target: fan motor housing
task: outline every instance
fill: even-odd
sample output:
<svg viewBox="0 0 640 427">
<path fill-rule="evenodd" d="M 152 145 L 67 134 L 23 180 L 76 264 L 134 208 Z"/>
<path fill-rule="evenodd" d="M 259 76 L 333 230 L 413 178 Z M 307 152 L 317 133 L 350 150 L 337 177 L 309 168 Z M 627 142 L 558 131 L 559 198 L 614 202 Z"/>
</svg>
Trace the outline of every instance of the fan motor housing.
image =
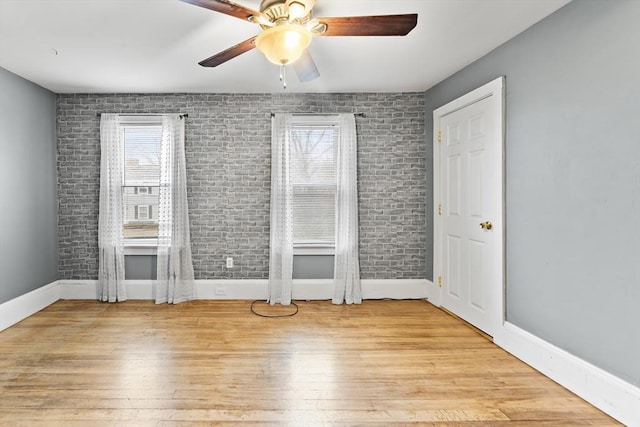
<svg viewBox="0 0 640 427">
<path fill-rule="evenodd" d="M 262 0 L 260 7 L 260 12 L 270 20 L 273 24 L 277 24 L 285 22 L 296 22 L 301 24 L 308 22 L 311 18 L 311 11 L 315 3 L 315 0 Z M 293 3 L 303 8 L 305 12 L 304 16 L 296 16 L 295 18 L 291 16 L 291 8 Z"/>
<path fill-rule="evenodd" d="M 262 0 L 260 6 L 260 12 L 264 12 L 269 8 L 275 5 L 284 5 L 286 4 L 286 0 Z"/>
<path fill-rule="evenodd" d="M 285 0 L 262 0 L 260 7 L 260 11 L 267 16 L 274 23 L 279 21 L 288 19 L 289 12 Z"/>
</svg>

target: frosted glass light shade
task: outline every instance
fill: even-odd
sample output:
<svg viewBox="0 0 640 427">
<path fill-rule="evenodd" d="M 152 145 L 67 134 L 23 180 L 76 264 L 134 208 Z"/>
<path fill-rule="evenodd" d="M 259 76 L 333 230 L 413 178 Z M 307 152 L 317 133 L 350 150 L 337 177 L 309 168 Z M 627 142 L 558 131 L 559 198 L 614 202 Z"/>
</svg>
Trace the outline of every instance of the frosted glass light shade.
<svg viewBox="0 0 640 427">
<path fill-rule="evenodd" d="M 255 40 L 256 46 L 267 58 L 271 62 L 278 65 L 293 63 L 298 59 L 309 45 L 312 38 L 312 34 L 309 30 L 302 26 L 293 24 L 281 24 L 263 31 Z"/>
</svg>

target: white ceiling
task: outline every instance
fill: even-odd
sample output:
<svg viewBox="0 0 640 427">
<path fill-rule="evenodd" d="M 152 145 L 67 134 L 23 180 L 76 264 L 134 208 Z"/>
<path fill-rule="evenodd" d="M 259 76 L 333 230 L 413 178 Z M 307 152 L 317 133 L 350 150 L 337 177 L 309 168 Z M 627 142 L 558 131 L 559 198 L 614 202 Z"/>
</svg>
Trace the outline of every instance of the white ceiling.
<svg viewBox="0 0 640 427">
<path fill-rule="evenodd" d="M 0 66 L 57 93 L 124 93 L 197 92 L 220 93 L 276 93 L 284 91 L 278 79 L 279 69 L 254 49 L 214 69 L 199 67 L 198 62 L 258 33 L 259 26 L 175 0 L 0 0 Z M 320 72 L 320 78 L 308 83 L 299 83 L 292 69 L 288 74 L 288 92 L 410 92 L 426 90 L 526 29 L 571 0 L 318 0 L 314 11 L 315 17 L 418 13 L 418 26 L 406 37 L 316 37 L 309 48 Z M 242 4 L 258 10 L 260 0 L 236 0 Z"/>
</svg>

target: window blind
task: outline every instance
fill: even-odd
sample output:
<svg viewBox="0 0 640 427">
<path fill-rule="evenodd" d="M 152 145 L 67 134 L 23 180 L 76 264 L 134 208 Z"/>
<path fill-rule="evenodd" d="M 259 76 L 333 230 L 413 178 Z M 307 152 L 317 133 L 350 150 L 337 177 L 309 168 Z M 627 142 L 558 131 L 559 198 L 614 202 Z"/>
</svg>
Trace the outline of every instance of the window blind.
<svg viewBox="0 0 640 427">
<path fill-rule="evenodd" d="M 335 240 L 335 206 L 336 184 L 336 154 L 335 145 L 338 139 L 339 127 L 329 125 L 315 125 L 293 124 L 289 131 L 290 151 L 290 177 L 293 193 L 293 234 L 294 244 L 315 245 L 333 245 Z"/>
</svg>

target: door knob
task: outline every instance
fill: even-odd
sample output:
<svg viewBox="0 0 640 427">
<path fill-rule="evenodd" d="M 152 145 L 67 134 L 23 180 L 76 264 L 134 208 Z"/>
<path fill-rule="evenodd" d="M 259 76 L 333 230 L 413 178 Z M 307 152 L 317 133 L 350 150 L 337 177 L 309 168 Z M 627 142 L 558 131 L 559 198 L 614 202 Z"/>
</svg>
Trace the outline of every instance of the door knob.
<svg viewBox="0 0 640 427">
<path fill-rule="evenodd" d="M 485 230 L 491 230 L 492 228 L 492 223 L 488 221 L 487 221 L 480 223 L 480 227 Z"/>
</svg>

